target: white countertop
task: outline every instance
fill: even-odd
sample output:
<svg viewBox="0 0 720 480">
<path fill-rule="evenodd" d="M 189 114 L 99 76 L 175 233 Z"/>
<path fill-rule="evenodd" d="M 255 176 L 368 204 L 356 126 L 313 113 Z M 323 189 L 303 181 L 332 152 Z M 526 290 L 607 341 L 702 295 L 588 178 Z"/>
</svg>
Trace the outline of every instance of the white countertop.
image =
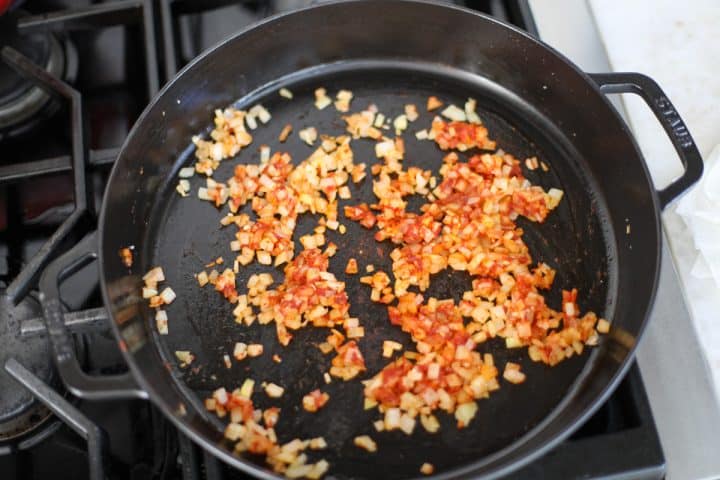
<svg viewBox="0 0 720 480">
<path fill-rule="evenodd" d="M 683 118 L 705 157 L 720 140 L 720 0 L 695 0 L 679 2 L 670 0 L 529 0 L 542 39 L 560 51 L 587 72 L 636 71 L 648 75 L 658 82 Z M 670 479 L 720 478 L 720 345 L 720 292 L 715 285 L 692 277 L 689 273 L 697 254 L 683 221 L 670 205 L 663 215 L 666 242 L 671 248 L 663 251 L 663 264 L 656 302 L 649 324 L 638 350 L 638 360 L 665 454 Z M 660 189 L 681 173 L 682 167 L 663 130 L 642 100 L 632 95 L 624 95 L 621 102 L 615 97 L 613 102 L 630 124 L 646 159 L 655 184 Z"/>
<path fill-rule="evenodd" d="M 674 0 L 590 0 L 590 6 L 612 67 L 616 71 L 639 71 L 653 77 L 662 87 L 686 123 L 703 157 L 707 158 L 713 148 L 720 143 L 720 2 L 716 0 L 696 0 L 681 2 Z M 720 397 L 720 352 L 720 286 L 711 279 L 699 279 L 690 274 L 697 255 L 686 225 L 671 206 L 664 215 L 665 226 L 700 343 L 714 377 L 717 392 Z M 650 171 L 656 184 L 662 187 L 680 174 L 682 168 L 664 133 L 645 105 L 637 98 L 624 99 L 630 123 L 641 148 L 651 167 Z"/>
</svg>

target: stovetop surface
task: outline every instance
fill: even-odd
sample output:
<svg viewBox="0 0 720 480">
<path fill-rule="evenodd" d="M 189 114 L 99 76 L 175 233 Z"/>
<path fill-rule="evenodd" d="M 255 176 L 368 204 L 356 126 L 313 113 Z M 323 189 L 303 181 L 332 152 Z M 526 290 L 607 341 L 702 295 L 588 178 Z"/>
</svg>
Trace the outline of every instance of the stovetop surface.
<svg viewBox="0 0 720 480">
<path fill-rule="evenodd" d="M 234 31 L 277 10 L 290 8 L 306 2 L 291 0 L 233 2 L 229 1 L 197 2 L 162 0 L 158 1 L 112 2 L 90 6 L 82 1 L 18 2 L 12 17 L 22 25 L 13 44 L 31 35 L 37 45 L 46 45 L 32 58 L 45 69 L 74 86 L 82 95 L 83 130 L 87 149 L 87 187 L 88 211 L 97 213 L 108 171 L 133 122 L 162 83 L 196 55 Z M 33 256 L 71 212 L 75 193 L 71 172 L 73 129 L 79 126 L 68 123 L 69 102 L 49 98 L 23 102 L 27 119 L 4 125 L 0 114 L 0 288 L 19 286 L 13 280 L 27 275 L 27 288 L 31 288 L 36 277 L 25 274 Z M 638 368 L 634 365 L 615 393 L 579 431 L 553 451 L 507 478 L 663 478 L 665 462 Z M 60 397 L 104 432 L 104 471 L 109 478 L 151 479 L 176 478 L 244 478 L 242 474 L 208 457 L 179 434 L 150 403 L 141 400 L 104 402 L 79 401 L 67 393 L 50 373 L 44 379 Z M 77 432 L 41 408 L 30 420 L 41 425 L 30 434 L 4 441 L 0 429 L 0 469 L 2 479 L 89 479 L 87 442 Z M 88 372 L 106 374 L 124 371 L 123 362 L 111 333 L 97 329 L 75 337 Z M 87 312 L 102 306 L 93 265 L 65 281 L 61 290 L 67 311 Z M 535 32 L 529 10 L 523 1 L 457 1 Z M 9 98 L 26 99 L 32 84 L 7 92 L 0 91 L 0 105 Z M 79 232 L 56 246 L 60 252 L 92 227 L 92 223 L 75 226 Z M 42 339 L 42 321 L 34 323 Z M 59 70 L 52 60 L 64 64 Z"/>
</svg>

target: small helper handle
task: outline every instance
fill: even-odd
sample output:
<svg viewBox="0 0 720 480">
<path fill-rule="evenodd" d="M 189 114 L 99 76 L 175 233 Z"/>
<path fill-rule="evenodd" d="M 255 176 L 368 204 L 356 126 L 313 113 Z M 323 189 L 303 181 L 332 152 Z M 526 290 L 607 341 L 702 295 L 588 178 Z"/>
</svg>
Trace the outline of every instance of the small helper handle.
<svg viewBox="0 0 720 480">
<path fill-rule="evenodd" d="M 661 209 L 666 206 L 701 178 L 703 170 L 703 161 L 699 151 L 690 133 L 681 117 L 660 87 L 653 79 L 638 73 L 627 73 L 618 72 L 612 73 L 589 74 L 603 93 L 631 93 L 639 95 L 647 104 L 663 127 L 670 139 L 685 169 L 682 175 L 663 189 L 658 191 Z"/>
<path fill-rule="evenodd" d="M 140 389 L 130 373 L 104 376 L 90 376 L 82 370 L 77 359 L 71 335 L 65 324 L 59 292 L 59 284 L 66 278 L 97 259 L 97 232 L 93 232 L 85 237 L 70 250 L 49 264 L 40 278 L 40 297 L 46 329 L 54 355 L 54 360 L 60 375 L 70 392 L 81 398 L 101 400 L 127 398 L 147 398 L 147 393 Z"/>
</svg>

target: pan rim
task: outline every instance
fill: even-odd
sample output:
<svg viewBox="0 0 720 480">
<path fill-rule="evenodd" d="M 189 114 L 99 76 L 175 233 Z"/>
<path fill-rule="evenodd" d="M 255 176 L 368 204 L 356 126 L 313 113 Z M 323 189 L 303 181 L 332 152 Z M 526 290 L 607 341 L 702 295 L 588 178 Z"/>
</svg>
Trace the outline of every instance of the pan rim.
<svg viewBox="0 0 720 480">
<path fill-rule="evenodd" d="M 644 158 L 630 129 L 591 77 L 554 48 L 516 27 L 484 14 L 462 7 L 451 5 L 442 5 L 426 0 L 389 0 L 397 4 L 418 4 L 462 12 L 495 24 L 518 35 L 542 48 L 557 58 L 582 78 L 594 93 L 601 97 L 607 108 L 611 110 L 622 131 L 628 136 L 652 192 L 651 198 L 657 243 L 652 288 L 638 333 L 640 339 L 647 325 L 648 318 L 654 304 L 659 277 L 662 248 L 659 202 Z M 204 61 L 215 52 L 227 44 L 235 41 L 249 32 L 282 18 L 301 14 L 316 9 L 333 8 L 345 4 L 373 3 L 378 0 L 335 0 L 329 2 L 275 15 L 247 27 L 221 41 L 192 60 L 173 77 L 151 100 L 138 118 L 124 141 L 108 179 L 98 223 L 98 229 L 105 230 L 108 197 L 112 186 L 118 183 L 118 165 L 132 140 L 139 134 L 141 125 L 165 94 L 185 73 Z M 485 474 L 485 478 L 497 478 L 528 464 L 548 452 L 569 436 L 591 416 L 605 401 L 616 388 L 631 366 L 637 346 L 636 342 L 630 349 L 627 356 L 604 388 L 569 425 L 565 430 L 552 435 L 551 439 L 528 454 L 495 467 L 492 471 Z M 203 448 L 233 467 L 262 479 L 283 478 L 264 468 L 231 453 L 198 433 L 185 420 L 173 415 L 166 415 L 182 432 Z M 488 464 L 521 447 L 537 435 L 537 431 L 547 426 L 562 409 L 557 407 L 552 414 L 544 419 L 524 435 L 504 448 L 473 462 L 436 475 L 430 478 L 443 479 L 469 475 Z M 151 401 L 167 410 L 173 408 L 163 401 L 153 386 L 149 383 L 131 352 L 123 350 L 122 353 L 134 378 L 142 389 L 148 392 Z M 104 230 L 98 235 L 100 284 L 103 301 L 111 317 L 113 317 L 105 275 L 104 240 Z M 122 340 L 117 323 L 112 318 L 111 326 L 117 342 Z M 561 405 L 570 400 L 566 394 Z"/>
</svg>

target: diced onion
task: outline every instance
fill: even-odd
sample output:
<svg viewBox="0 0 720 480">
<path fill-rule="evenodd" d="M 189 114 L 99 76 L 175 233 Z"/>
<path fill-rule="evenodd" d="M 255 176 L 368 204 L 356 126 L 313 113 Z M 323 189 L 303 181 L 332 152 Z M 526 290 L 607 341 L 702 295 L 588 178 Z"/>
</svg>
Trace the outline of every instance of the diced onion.
<svg viewBox="0 0 720 480">
<path fill-rule="evenodd" d="M 321 110 L 325 108 L 332 103 L 332 100 L 328 97 L 326 93 L 326 89 L 322 88 L 315 89 L 315 105 L 317 109 Z"/>
<path fill-rule="evenodd" d="M 439 422 L 434 415 L 421 415 L 420 417 L 421 423 L 424 429 L 430 433 L 435 433 L 439 430 L 440 426 Z"/>
<path fill-rule="evenodd" d="M 407 129 L 408 125 L 408 119 L 406 115 L 402 114 L 395 118 L 393 122 L 393 126 L 395 130 L 396 135 L 401 135 L 403 131 Z"/>
<path fill-rule="evenodd" d="M 503 374 L 503 378 L 509 382 L 515 384 L 519 384 L 524 382 L 526 377 L 525 374 L 520 371 L 520 365 L 511 362 L 507 362 Z"/>
<path fill-rule="evenodd" d="M 142 290 L 142 295 L 144 299 L 148 299 L 158 295 L 158 291 L 154 288 L 147 287 L 143 287 Z"/>
<path fill-rule="evenodd" d="M 168 326 L 168 317 L 166 311 L 162 310 L 157 310 L 155 317 L 157 330 L 160 335 L 166 335 L 169 333 Z"/>
<path fill-rule="evenodd" d="M 408 121 L 413 122 L 419 118 L 419 113 L 418 115 L 417 107 L 413 104 L 406 104 L 404 107 L 404 111 Z"/>
<path fill-rule="evenodd" d="M 437 97 L 433 96 L 432 96 L 428 98 L 427 105 L 427 109 L 428 111 L 432 111 L 436 109 L 441 107 L 443 104 Z"/>
<path fill-rule="evenodd" d="M 303 408 L 307 411 L 312 413 L 317 412 L 321 408 L 328 402 L 329 398 L 328 394 L 317 389 L 316 389 L 303 397 L 302 402 Z"/>
<path fill-rule="evenodd" d="M 239 392 L 239 395 L 244 398 L 248 398 L 249 399 L 252 395 L 255 383 L 254 380 L 250 379 L 246 379 L 242 385 Z"/>
<path fill-rule="evenodd" d="M 239 342 L 234 345 L 233 355 L 236 359 L 240 361 L 246 358 L 248 354 L 247 352 L 248 346 L 247 344 L 240 342 Z"/>
<path fill-rule="evenodd" d="M 351 99 L 352 101 L 353 96 L 352 92 L 347 90 L 340 90 L 337 94 L 335 104 L 336 109 L 341 112 L 345 112 L 349 111 L 350 105 Z"/>
<path fill-rule="evenodd" d="M 156 284 L 165 280 L 164 272 L 161 267 L 155 267 L 149 271 L 143 276 L 143 280 L 146 285 L 152 284 Z"/>
<path fill-rule="evenodd" d="M 165 304 L 169 304 L 173 302 L 176 297 L 175 293 L 170 287 L 166 287 L 159 295 L 162 299 Z"/>
<path fill-rule="evenodd" d="M 548 192 L 547 195 L 549 199 L 548 204 L 548 208 L 555 208 L 560 202 L 564 194 L 563 191 L 555 188 L 551 188 Z"/>
<path fill-rule="evenodd" d="M 266 124 L 271 120 L 271 115 L 268 110 L 264 107 L 259 104 L 252 107 L 249 111 L 249 115 L 257 118 L 261 123 Z"/>
<path fill-rule="evenodd" d="M 610 324 L 607 320 L 603 319 L 599 319 L 597 323 L 597 327 L 596 328 L 598 332 L 602 334 L 606 334 L 609 333 L 610 328 Z"/>
<path fill-rule="evenodd" d="M 251 344 L 247 346 L 247 353 L 249 357 L 256 357 L 262 355 L 264 348 L 262 344 Z"/>
<path fill-rule="evenodd" d="M 251 114 L 247 114 L 245 117 L 245 121 L 246 121 L 248 128 L 252 129 L 253 130 L 257 129 L 258 125 L 255 116 Z"/>
<path fill-rule="evenodd" d="M 399 408 L 391 408 L 386 411 L 384 419 L 385 429 L 387 430 L 391 430 L 395 429 L 400 428 L 400 424 L 401 412 Z"/>
<path fill-rule="evenodd" d="M 377 445 L 372 438 L 367 435 L 363 435 L 353 438 L 354 445 L 367 451 L 372 453 L 377 451 Z"/>
<path fill-rule="evenodd" d="M 327 448 L 327 444 L 326 440 L 322 437 L 318 437 L 311 439 L 309 443 L 309 448 L 313 450 L 321 450 Z"/>
<path fill-rule="evenodd" d="M 279 135 L 278 140 L 281 142 L 285 142 L 286 140 L 289 136 L 292 131 L 292 125 L 290 124 L 286 124 Z"/>
<path fill-rule="evenodd" d="M 461 109 L 455 105 L 451 104 L 442 111 L 441 115 L 453 121 L 459 122 L 463 122 L 467 120 L 466 113 Z"/>
<path fill-rule="evenodd" d="M 477 411 L 477 406 L 476 402 L 469 402 L 458 405 L 455 411 L 455 418 L 457 419 L 459 428 L 463 428 L 467 426 L 474 417 Z"/>
<path fill-rule="evenodd" d="M 212 198 L 209 194 L 208 189 L 204 187 L 199 187 L 197 195 L 200 200 L 210 201 L 213 199 Z"/>
<path fill-rule="evenodd" d="M 181 178 L 189 178 L 195 175 L 195 168 L 193 167 L 184 167 L 179 170 L 178 175 Z"/>
<path fill-rule="evenodd" d="M 181 366 L 187 366 L 191 364 L 195 357 L 194 356 L 191 352 L 187 351 L 175 351 L 175 355 L 177 359 L 181 362 Z"/>
<path fill-rule="evenodd" d="M 215 390 L 212 395 L 213 399 L 215 399 L 218 404 L 223 405 L 227 404 L 229 398 L 227 392 L 224 388 L 220 388 Z"/>
<path fill-rule="evenodd" d="M 400 419 L 400 428 L 405 434 L 410 435 L 413 433 L 416 424 L 416 420 L 407 414 L 403 414 Z"/>
<path fill-rule="evenodd" d="M 270 147 L 266 145 L 262 145 L 260 148 L 260 160 L 262 163 L 266 163 L 269 161 L 270 157 Z"/>
<path fill-rule="evenodd" d="M 317 480 L 321 478 L 327 472 L 329 468 L 329 463 L 323 459 L 313 464 L 311 469 L 306 475 L 307 478 L 311 480 Z"/>
<path fill-rule="evenodd" d="M 316 140 L 318 135 L 317 130 L 313 127 L 309 127 L 299 131 L 299 137 L 306 143 L 311 146 L 313 145 Z"/>
<path fill-rule="evenodd" d="M 386 116 L 381 113 L 377 113 L 372 123 L 374 127 L 378 128 L 382 128 L 384 125 L 385 121 L 385 117 Z"/>
<path fill-rule="evenodd" d="M 465 112 L 468 122 L 475 124 L 480 124 L 482 123 L 479 117 L 476 112 L 476 107 L 477 103 L 475 99 L 469 98 L 465 104 Z"/>
<path fill-rule="evenodd" d="M 279 398 L 283 395 L 284 391 L 285 390 L 281 387 L 273 383 L 269 384 L 265 386 L 265 391 L 268 396 L 272 398 Z"/>
</svg>

